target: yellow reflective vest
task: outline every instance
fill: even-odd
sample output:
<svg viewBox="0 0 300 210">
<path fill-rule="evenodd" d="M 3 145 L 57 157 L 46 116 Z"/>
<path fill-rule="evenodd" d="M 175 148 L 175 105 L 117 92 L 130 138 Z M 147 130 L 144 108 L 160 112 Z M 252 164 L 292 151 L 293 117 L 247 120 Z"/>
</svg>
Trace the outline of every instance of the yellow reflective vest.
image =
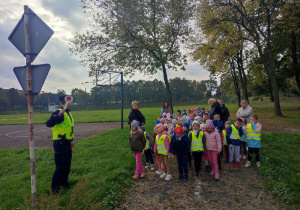
<svg viewBox="0 0 300 210">
<path fill-rule="evenodd" d="M 145 130 L 144 135 L 146 140 L 146 144 L 145 149 L 148 149 L 149 147 L 149 141 L 146 137 L 146 132 Z"/>
<path fill-rule="evenodd" d="M 191 132 L 192 138 L 191 147 L 190 151 L 193 152 L 200 151 L 204 151 L 203 143 L 202 141 L 203 135 L 203 131 L 200 131 L 199 134 L 198 139 L 192 130 Z"/>
<path fill-rule="evenodd" d="M 157 149 L 157 153 L 163 155 L 168 155 L 168 152 L 166 148 L 164 140 L 165 140 L 165 137 L 168 137 L 169 139 L 169 144 L 171 139 L 170 140 L 170 136 L 169 138 L 166 134 L 162 134 L 160 138 L 158 140 L 158 134 L 156 137 Z"/>
<path fill-rule="evenodd" d="M 249 123 L 247 126 L 246 131 L 247 129 L 247 140 L 251 140 L 253 138 L 255 140 L 260 141 L 261 139 L 261 132 L 255 132 L 253 129 L 251 124 Z"/>
<path fill-rule="evenodd" d="M 66 112 L 64 112 L 64 120 L 62 123 L 58 124 L 53 127 L 52 126 L 53 140 L 62 140 L 60 139 L 72 140 L 74 137 L 74 120 L 70 112 L 69 113 L 69 114 Z M 60 108 L 59 110 L 61 110 Z"/>
<path fill-rule="evenodd" d="M 223 136 L 223 145 L 228 145 L 227 142 L 226 136 L 226 132 L 225 128 L 222 132 Z"/>
<path fill-rule="evenodd" d="M 240 140 L 239 132 L 238 132 L 237 128 L 233 125 L 231 125 L 232 129 L 232 132 L 230 136 L 230 139 L 233 139 Z"/>
</svg>

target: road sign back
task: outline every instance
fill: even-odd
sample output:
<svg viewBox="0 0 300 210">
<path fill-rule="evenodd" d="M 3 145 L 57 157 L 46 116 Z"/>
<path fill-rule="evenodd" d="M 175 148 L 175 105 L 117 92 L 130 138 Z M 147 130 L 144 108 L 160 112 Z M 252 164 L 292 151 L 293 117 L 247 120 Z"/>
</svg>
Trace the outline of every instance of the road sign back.
<svg viewBox="0 0 300 210">
<path fill-rule="evenodd" d="M 44 64 L 42 65 L 32 65 L 31 67 L 32 87 L 32 93 L 34 94 L 34 98 L 33 102 L 35 101 L 36 97 L 35 95 L 39 94 L 46 78 L 51 67 L 49 64 Z M 25 93 L 26 95 L 27 93 L 27 81 L 26 70 L 26 66 L 22 66 L 24 67 L 15 67 L 13 70 L 21 86 Z"/>
<path fill-rule="evenodd" d="M 40 18 L 29 8 L 28 7 L 29 21 L 30 49 L 30 59 L 32 63 L 34 60 L 45 45 L 53 34 L 54 33 L 52 29 Z M 25 56 L 26 56 L 25 47 L 25 41 L 24 37 L 25 33 L 24 28 L 24 14 L 8 38 L 11 43 Z"/>
</svg>

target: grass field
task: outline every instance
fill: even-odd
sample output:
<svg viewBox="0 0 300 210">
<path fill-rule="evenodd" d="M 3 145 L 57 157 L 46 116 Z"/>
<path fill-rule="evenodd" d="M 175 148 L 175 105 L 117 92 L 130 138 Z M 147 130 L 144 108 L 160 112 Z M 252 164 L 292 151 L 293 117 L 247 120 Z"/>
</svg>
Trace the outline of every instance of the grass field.
<svg viewBox="0 0 300 210">
<path fill-rule="evenodd" d="M 120 110 L 100 110 L 98 111 L 76 111 L 72 112 L 75 122 L 79 123 L 98 122 L 115 122 L 120 121 Z M 281 104 L 282 112 L 284 117 L 279 118 L 282 120 L 295 123 L 300 125 L 300 101 L 295 100 L 288 102 L 288 101 Z M 273 103 L 269 102 L 251 102 L 251 105 L 255 113 L 259 115 L 259 118 L 263 118 L 278 119 L 277 117 L 274 117 L 273 110 Z M 27 114 L 19 114 L 17 115 L 0 115 L 0 125 L 13 125 L 28 124 L 28 119 Z M 141 107 L 140 110 L 144 115 L 147 122 L 154 123 L 152 119 L 157 117 L 160 113 L 161 108 L 145 108 Z M 34 124 L 42 124 L 46 122 L 49 117 L 50 117 L 51 113 L 46 113 L 42 114 L 34 114 Z M 231 113 L 231 117 L 234 117 L 238 107 L 236 104 L 225 104 Z M 174 111 L 180 109 L 184 108 L 189 109 L 195 109 L 195 106 L 186 106 L 182 107 L 174 107 Z M 126 121 L 130 111 L 130 109 L 124 109 L 124 115 L 123 120 Z M 209 109 L 209 105 L 201 105 Z"/>
<path fill-rule="evenodd" d="M 103 204 L 105 208 L 113 208 L 120 200 L 123 192 L 131 185 L 132 181 L 131 177 L 134 173 L 135 165 L 135 161 L 130 150 L 128 138 L 129 128 L 127 125 L 123 130 L 119 129 L 106 132 L 96 136 L 77 142 L 74 150 L 70 178 L 70 183 L 73 186 L 85 177 L 90 184 L 87 192 L 89 193 L 99 189 L 95 194 L 97 201 L 108 200 Z M 296 205 L 297 209 L 300 204 L 300 160 L 299 158 L 300 134 L 292 133 L 269 133 L 262 134 L 262 139 L 261 160 L 262 166 L 258 171 L 266 181 L 266 187 L 270 188 L 272 192 L 289 204 Z M 23 199 L 19 189 L 21 189 L 29 198 L 30 192 L 29 149 L 0 149 L 0 209 L 23 208 Z M 52 149 L 42 149 L 36 151 L 36 163 L 37 185 L 38 195 L 42 194 L 48 194 L 52 175 L 55 168 Z M 84 111 L 72 112 L 76 122 L 88 122 L 119 121 L 120 111 L 115 110 L 113 111 Z M 300 105 L 293 103 L 284 103 L 282 106 L 283 115 L 287 116 L 279 119 L 289 122 L 300 124 Z M 272 103 L 268 102 L 254 102 L 250 104 L 261 119 L 276 120 L 272 113 L 273 107 Z M 142 113 L 146 116 L 146 129 L 151 133 L 157 116 L 160 112 L 160 108 L 141 108 Z M 18 115 L 10 116 L 0 116 L 0 124 L 27 124 L 27 115 Z M 73 190 L 67 190 L 62 192 L 60 205 L 63 209 L 68 202 Z M 51 114 L 35 114 L 35 123 L 44 123 Z M 227 106 L 231 112 L 236 112 L 237 106 L 229 103 Z M 124 110 L 124 121 L 127 117 L 130 110 Z M 175 110 L 185 108 L 196 108 L 193 106 L 187 107 L 174 107 Z M 208 109 L 208 104 L 204 106 Z"/>
</svg>

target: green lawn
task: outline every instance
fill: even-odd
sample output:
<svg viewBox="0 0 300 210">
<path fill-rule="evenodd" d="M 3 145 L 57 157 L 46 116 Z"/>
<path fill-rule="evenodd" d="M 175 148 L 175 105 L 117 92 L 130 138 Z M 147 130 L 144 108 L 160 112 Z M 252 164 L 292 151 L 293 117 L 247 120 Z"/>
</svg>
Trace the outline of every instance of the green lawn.
<svg viewBox="0 0 300 210">
<path fill-rule="evenodd" d="M 92 137 L 76 143 L 73 153 L 73 157 L 70 178 L 71 187 L 85 177 L 90 184 L 88 191 L 89 192 L 99 189 L 95 195 L 98 201 L 109 199 L 104 205 L 106 208 L 114 206 L 121 198 L 121 194 L 125 188 L 131 185 L 132 181 L 131 177 L 134 173 L 135 167 L 135 160 L 130 150 L 128 137 L 129 127 L 127 126 L 123 130 L 119 129 L 106 132 L 97 136 Z M 29 149 L 0 149 L 0 209 L 9 209 L 22 207 L 23 203 L 23 199 L 19 189 L 21 189 L 29 198 L 30 192 L 30 180 Z M 52 176 L 55 168 L 53 152 L 53 149 L 44 149 L 40 150 L 36 150 L 36 159 L 37 189 L 38 193 L 48 194 Z M 69 200 L 73 190 L 67 190 L 62 192 L 60 206 L 65 206 Z"/>
</svg>

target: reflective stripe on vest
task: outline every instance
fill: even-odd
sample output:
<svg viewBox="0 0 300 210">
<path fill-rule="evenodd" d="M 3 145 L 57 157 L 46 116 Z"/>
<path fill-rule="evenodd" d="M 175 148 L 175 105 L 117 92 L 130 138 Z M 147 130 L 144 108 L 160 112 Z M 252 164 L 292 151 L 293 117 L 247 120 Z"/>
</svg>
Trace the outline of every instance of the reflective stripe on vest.
<svg viewBox="0 0 300 210">
<path fill-rule="evenodd" d="M 191 150 L 190 150 L 191 152 L 200 151 L 204 151 L 202 139 L 203 137 L 203 133 L 201 130 L 199 133 L 198 139 L 196 136 L 193 131 L 191 131 L 192 139 L 191 146 Z"/>
<path fill-rule="evenodd" d="M 256 140 L 260 141 L 261 139 L 261 133 L 259 132 L 255 132 L 252 127 L 253 126 L 249 123 L 247 126 L 246 131 L 247 129 L 247 140 L 251 140 L 253 138 L 255 140 Z"/>
<path fill-rule="evenodd" d="M 199 122 L 204 125 L 205 127 L 206 125 L 207 124 L 201 121 Z"/>
<path fill-rule="evenodd" d="M 222 131 L 223 135 L 223 145 L 227 145 L 226 133 L 225 129 Z"/>
<path fill-rule="evenodd" d="M 64 120 L 62 123 L 58 124 L 53 127 L 52 126 L 53 140 L 59 140 L 64 139 L 64 137 L 68 140 L 72 140 L 74 137 L 74 120 L 70 112 L 69 111 L 69 116 L 68 113 L 64 112 Z M 62 109 L 57 109 L 60 110 Z"/>
<path fill-rule="evenodd" d="M 233 125 L 231 125 L 232 129 L 232 132 L 230 136 L 230 139 L 233 139 L 240 140 L 239 132 L 238 132 L 237 128 Z"/>
<path fill-rule="evenodd" d="M 164 140 L 165 140 L 165 137 L 168 137 L 169 139 L 169 143 L 170 141 L 170 137 L 166 136 L 168 135 L 162 134 L 160 138 L 158 140 L 158 135 L 156 136 L 157 148 L 158 154 L 164 155 L 168 155 L 168 152 L 166 148 Z"/>
</svg>

